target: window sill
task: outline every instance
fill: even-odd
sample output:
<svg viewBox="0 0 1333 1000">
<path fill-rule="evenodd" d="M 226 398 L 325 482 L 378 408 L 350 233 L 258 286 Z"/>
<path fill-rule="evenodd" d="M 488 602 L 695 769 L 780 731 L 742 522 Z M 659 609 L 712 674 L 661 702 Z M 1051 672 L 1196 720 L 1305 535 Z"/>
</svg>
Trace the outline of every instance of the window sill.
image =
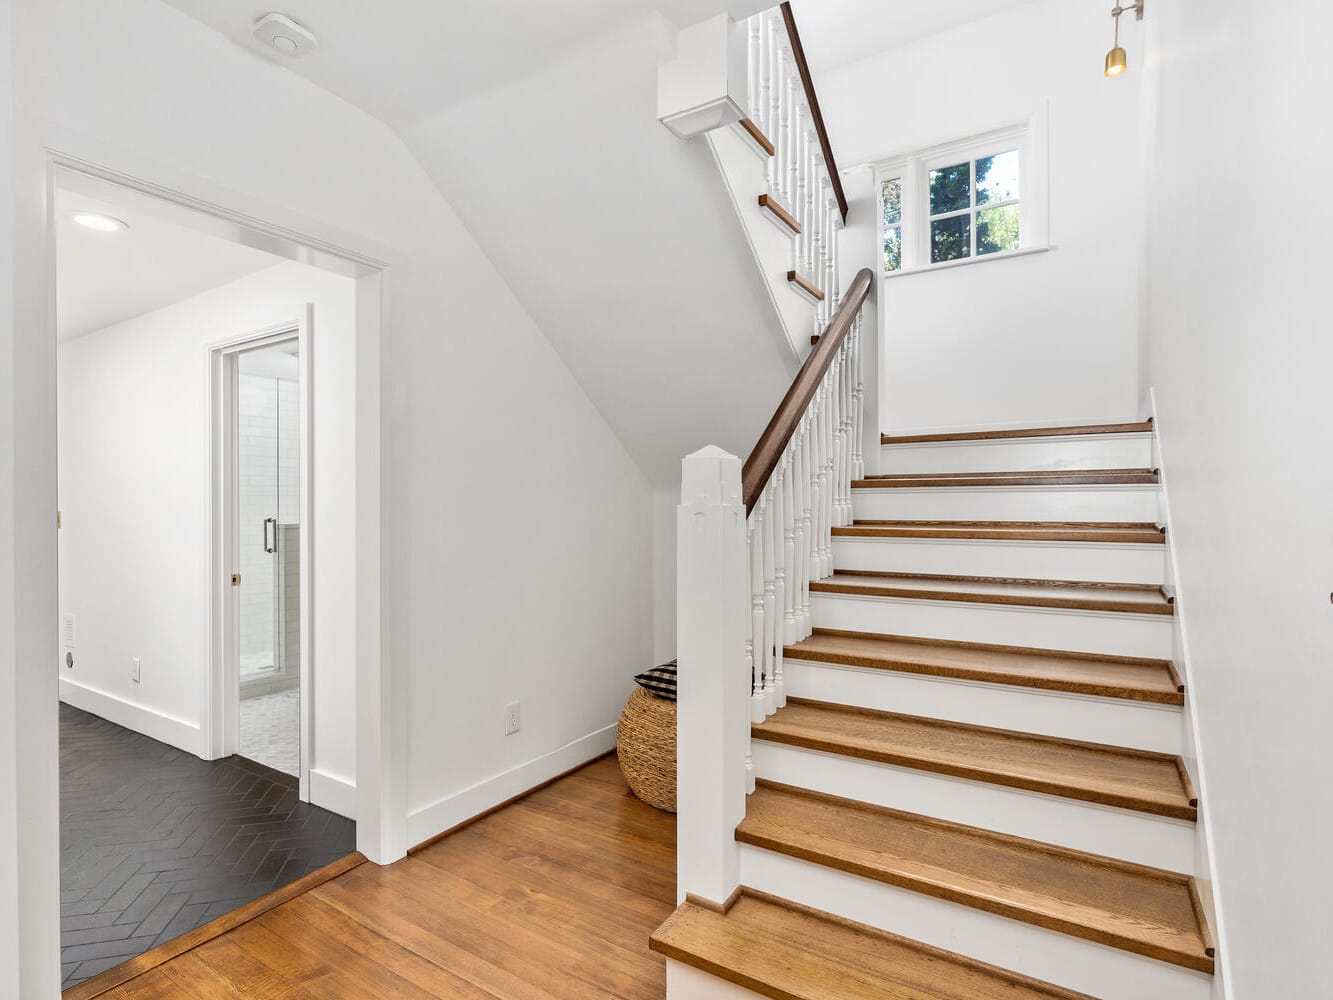
<svg viewBox="0 0 1333 1000">
<path fill-rule="evenodd" d="M 895 278 L 927 272 L 932 272 L 997 260 L 1003 260 L 1041 253 L 1056 249 L 1055 244 L 1041 244 L 1006 252 L 966 258 L 880 273 L 884 279 Z"/>
</svg>

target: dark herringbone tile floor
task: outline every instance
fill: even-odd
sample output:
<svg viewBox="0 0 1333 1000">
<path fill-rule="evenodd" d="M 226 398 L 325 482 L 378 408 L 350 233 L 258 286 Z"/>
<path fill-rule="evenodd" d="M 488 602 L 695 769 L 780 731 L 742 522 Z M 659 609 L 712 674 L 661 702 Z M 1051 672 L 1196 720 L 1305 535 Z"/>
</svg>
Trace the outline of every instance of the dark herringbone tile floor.
<svg viewBox="0 0 1333 1000">
<path fill-rule="evenodd" d="M 65 989 L 196 927 L 355 850 L 355 828 L 353 822 L 298 800 L 296 779 L 238 756 L 209 762 L 63 704 L 60 709 L 62 956 Z"/>
</svg>

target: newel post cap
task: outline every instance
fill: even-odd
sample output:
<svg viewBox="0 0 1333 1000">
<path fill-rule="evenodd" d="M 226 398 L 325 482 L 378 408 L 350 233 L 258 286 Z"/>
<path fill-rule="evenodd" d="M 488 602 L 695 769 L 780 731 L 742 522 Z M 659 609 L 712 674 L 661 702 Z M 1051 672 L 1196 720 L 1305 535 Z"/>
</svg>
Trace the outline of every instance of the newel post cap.
<svg viewBox="0 0 1333 1000">
<path fill-rule="evenodd" d="M 739 458 L 715 446 L 706 446 L 684 458 L 682 465 L 681 503 L 714 505 L 739 504 L 741 500 L 741 462 Z"/>
</svg>

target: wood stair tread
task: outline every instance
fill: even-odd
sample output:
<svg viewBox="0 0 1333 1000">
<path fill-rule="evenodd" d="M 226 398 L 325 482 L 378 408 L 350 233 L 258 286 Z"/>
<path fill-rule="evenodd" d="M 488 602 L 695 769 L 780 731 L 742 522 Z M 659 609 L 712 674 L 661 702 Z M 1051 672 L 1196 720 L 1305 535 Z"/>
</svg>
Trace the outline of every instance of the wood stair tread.
<svg viewBox="0 0 1333 1000">
<path fill-rule="evenodd" d="M 907 435 L 882 435 L 881 440 L 884 445 L 941 442 L 979 441 L 1062 436 L 1081 436 L 1136 433 L 1150 433 L 1153 429 L 1153 421 L 1149 419 L 1142 422 L 1060 426 L 950 433 Z"/>
<path fill-rule="evenodd" d="M 751 725 L 752 738 L 847 756 L 1191 821 L 1197 819 L 1197 802 L 1179 757 L 1148 751 L 1109 746 L 789 697 L 787 704 L 764 722 Z"/>
<path fill-rule="evenodd" d="M 737 829 L 737 840 L 745 843 L 1203 972 L 1213 972 L 1212 950 L 1196 909 L 1190 877 L 1016 837 L 769 782 L 762 782 L 747 800 L 747 816 Z"/>
<path fill-rule="evenodd" d="M 1135 585 L 907 574 L 839 570 L 827 579 L 810 582 L 810 592 L 885 597 L 900 597 L 959 602 L 1160 615 L 1173 615 L 1174 605 L 1157 585 Z"/>
<path fill-rule="evenodd" d="M 833 527 L 832 534 L 836 537 L 978 539 L 1150 544 L 1164 544 L 1165 533 L 1152 523 L 1136 522 L 927 521 L 917 520 L 857 520 L 851 526 Z"/>
<path fill-rule="evenodd" d="M 945 1000 L 1091 1000 L 1085 996 L 967 958 L 751 890 L 744 890 L 725 914 L 686 901 L 651 936 L 651 950 L 776 1000 L 919 1000 L 925 996 Z"/>
<path fill-rule="evenodd" d="M 1067 470 L 909 474 L 902 473 L 873 475 L 851 482 L 852 489 L 954 488 L 965 487 L 1047 486 L 1084 485 L 1138 485 L 1157 484 L 1160 478 L 1157 469 Z"/>
<path fill-rule="evenodd" d="M 783 650 L 786 658 L 1003 684 L 1180 706 L 1185 701 L 1180 684 L 1169 661 L 1122 657 L 1100 656 L 1035 649 L 817 629 L 810 637 Z"/>
</svg>

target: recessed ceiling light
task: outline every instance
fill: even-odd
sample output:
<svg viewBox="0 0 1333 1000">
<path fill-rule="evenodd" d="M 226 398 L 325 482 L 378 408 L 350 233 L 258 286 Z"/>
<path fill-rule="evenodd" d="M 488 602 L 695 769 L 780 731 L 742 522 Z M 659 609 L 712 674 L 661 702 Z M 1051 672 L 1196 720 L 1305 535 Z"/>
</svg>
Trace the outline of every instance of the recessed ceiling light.
<svg viewBox="0 0 1333 1000">
<path fill-rule="evenodd" d="M 96 213 L 84 212 L 73 213 L 73 221 L 80 226 L 97 232 L 108 233 L 124 231 L 129 229 L 128 224 L 121 220 L 108 216 Z"/>
</svg>

